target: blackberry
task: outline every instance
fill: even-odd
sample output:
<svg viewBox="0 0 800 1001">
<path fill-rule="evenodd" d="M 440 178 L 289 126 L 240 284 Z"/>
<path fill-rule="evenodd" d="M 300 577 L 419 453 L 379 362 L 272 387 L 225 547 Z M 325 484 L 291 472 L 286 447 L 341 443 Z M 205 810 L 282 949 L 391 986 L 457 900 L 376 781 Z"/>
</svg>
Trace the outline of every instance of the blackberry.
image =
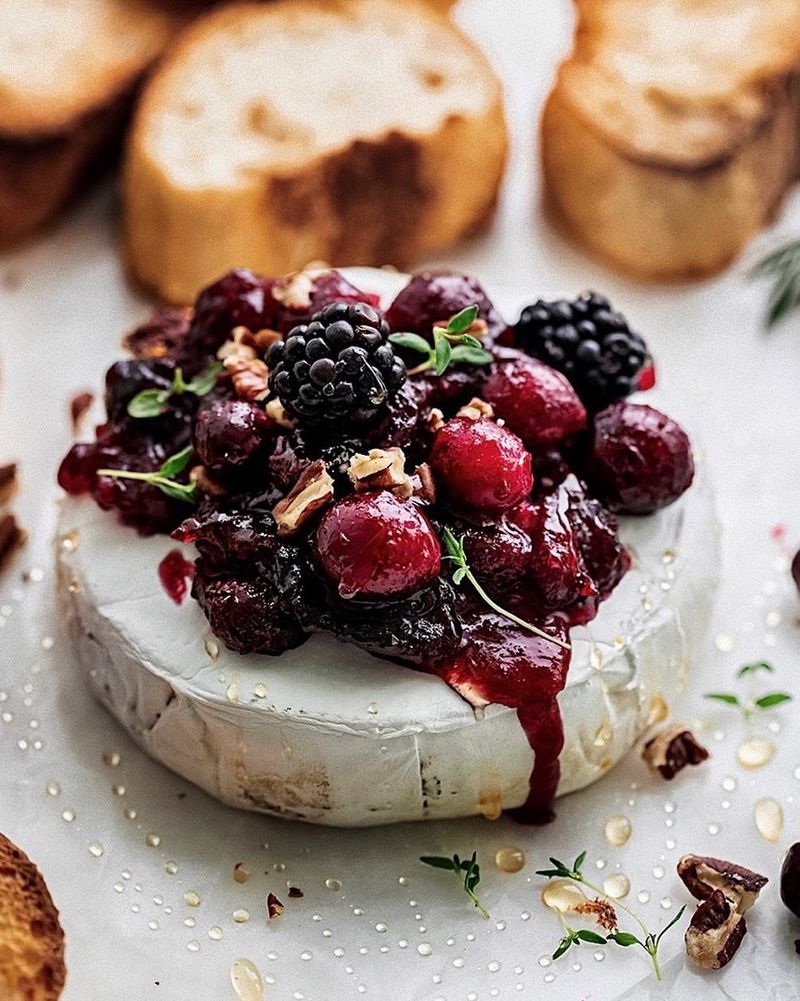
<svg viewBox="0 0 800 1001">
<path fill-rule="evenodd" d="M 271 385 L 287 412 L 306 426 L 335 426 L 364 424 L 387 411 L 389 404 L 405 380 L 405 366 L 388 341 L 389 327 L 381 315 L 369 304 L 334 302 L 312 316 L 309 324 L 300 324 L 289 331 L 285 341 L 273 344 L 267 356 Z"/>
<path fill-rule="evenodd" d="M 524 308 L 515 327 L 515 339 L 518 347 L 563 373 L 571 382 L 584 404 L 592 411 L 598 411 L 641 388 L 649 388 L 642 377 L 650 361 L 647 347 L 642 337 L 630 329 L 624 316 L 612 309 L 607 298 L 588 291 L 574 300 L 539 301 Z"/>
</svg>

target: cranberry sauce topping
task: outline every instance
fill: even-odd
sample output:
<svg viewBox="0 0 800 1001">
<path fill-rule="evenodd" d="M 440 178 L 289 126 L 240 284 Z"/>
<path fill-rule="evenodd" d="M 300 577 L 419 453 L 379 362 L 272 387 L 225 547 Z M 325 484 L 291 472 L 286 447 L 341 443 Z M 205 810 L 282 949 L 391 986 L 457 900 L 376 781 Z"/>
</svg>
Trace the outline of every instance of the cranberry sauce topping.
<svg viewBox="0 0 800 1001">
<path fill-rule="evenodd" d="M 189 591 L 187 581 L 193 579 L 195 568 L 193 562 L 188 561 L 180 550 L 174 548 L 160 562 L 158 568 L 159 578 L 168 596 L 178 605 L 182 604 Z"/>
<path fill-rule="evenodd" d="M 534 822 L 550 817 L 563 735 L 556 697 L 567 682 L 569 626 L 590 620 L 630 564 L 611 510 L 645 512 L 673 501 L 691 482 L 691 451 L 678 425 L 649 408 L 619 402 L 593 419 L 573 386 L 609 385 L 609 359 L 630 348 L 625 377 L 633 381 L 644 350 L 633 336 L 616 329 L 600 336 L 599 376 L 593 380 L 589 348 L 581 351 L 580 381 L 566 362 L 559 371 L 513 347 L 514 336 L 475 280 L 461 275 L 417 275 L 381 317 L 377 297 L 360 292 L 335 271 L 325 270 L 272 280 L 243 270 L 230 272 L 201 293 L 193 310 L 162 310 L 126 339 L 134 358 L 114 364 L 106 377 L 106 418 L 93 443 L 74 445 L 59 467 L 59 483 L 71 494 L 87 494 L 144 534 L 163 532 L 197 547 L 192 590 L 216 635 L 234 652 L 278 655 L 322 630 L 377 655 L 439 675 L 475 707 L 495 702 L 515 708 L 536 755 L 529 800 L 516 814 Z M 468 306 L 477 306 L 477 317 L 452 357 L 407 374 L 403 354 Z M 190 565 L 173 550 L 158 568 L 164 587 L 177 603 L 186 593 Z M 401 348 L 389 339 L 391 332 L 409 334 Z M 598 303 L 591 323 L 608 324 Z M 562 323 L 557 336 L 573 338 Z"/>
</svg>

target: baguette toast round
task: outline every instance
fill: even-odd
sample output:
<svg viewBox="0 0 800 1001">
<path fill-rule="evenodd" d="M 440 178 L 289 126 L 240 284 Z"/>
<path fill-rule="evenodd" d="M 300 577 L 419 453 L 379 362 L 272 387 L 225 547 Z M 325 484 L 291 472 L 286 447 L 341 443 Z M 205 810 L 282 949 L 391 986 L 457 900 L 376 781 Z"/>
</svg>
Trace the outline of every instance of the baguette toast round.
<svg viewBox="0 0 800 1001">
<path fill-rule="evenodd" d="M 761 0 L 732 9 L 728 0 L 651 0 L 576 0 L 577 23 L 572 54 L 561 66 L 541 120 L 541 143 L 546 208 L 554 222 L 569 236 L 610 265 L 637 278 L 662 281 L 701 278 L 721 270 L 739 254 L 752 235 L 770 221 L 798 173 L 800 105 L 800 2 L 796 0 Z"/>
<path fill-rule="evenodd" d="M 240 3 L 212 12 L 191 25 L 146 87 L 130 137 L 124 174 L 126 255 L 133 277 L 168 301 L 186 303 L 215 276 L 235 266 L 247 266 L 265 274 L 298 270 L 311 260 L 402 266 L 480 227 L 491 217 L 506 158 L 507 138 L 500 85 L 483 57 L 446 16 L 412 0 L 279 0 L 274 4 Z"/>
<path fill-rule="evenodd" d="M 64 935 L 58 919 L 58 913 L 39 870 L 23 852 L 0 833 L 0 997 L 5 1001 L 54 1001 L 60 996 L 66 977 L 64 958 Z"/>
</svg>

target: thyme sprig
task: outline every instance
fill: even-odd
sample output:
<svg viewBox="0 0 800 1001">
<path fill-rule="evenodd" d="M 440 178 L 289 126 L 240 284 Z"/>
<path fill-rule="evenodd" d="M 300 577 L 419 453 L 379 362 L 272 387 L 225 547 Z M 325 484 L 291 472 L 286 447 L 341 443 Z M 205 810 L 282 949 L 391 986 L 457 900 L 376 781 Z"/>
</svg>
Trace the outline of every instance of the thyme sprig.
<svg viewBox="0 0 800 1001">
<path fill-rule="evenodd" d="M 490 915 L 477 896 L 475 890 L 480 881 L 480 869 L 477 859 L 477 854 L 474 850 L 469 859 L 461 859 L 456 853 L 452 857 L 440 856 L 422 856 L 419 860 L 424 864 L 435 868 L 454 872 L 462 887 L 484 918 L 488 919 Z"/>
<path fill-rule="evenodd" d="M 504 608 L 493 600 L 487 593 L 477 579 L 469 565 L 463 544 L 463 539 L 457 539 L 449 527 L 444 527 L 443 538 L 446 551 L 445 559 L 451 561 L 455 564 L 455 568 L 452 579 L 454 584 L 459 585 L 465 580 L 474 588 L 482 600 L 498 614 L 540 637 L 566 650 L 571 650 L 570 644 L 544 631 Z"/>
<path fill-rule="evenodd" d="M 749 695 L 742 699 L 734 693 L 720 692 L 706 693 L 705 698 L 716 701 L 735 709 L 740 712 L 746 724 L 750 723 L 757 712 L 770 709 L 792 700 L 792 696 L 785 692 L 775 691 L 762 694 L 757 694 L 751 682 Z M 774 667 L 766 661 L 758 661 L 743 665 L 737 672 L 736 677 L 739 679 L 747 677 L 751 680 L 760 673 L 774 673 Z"/>
<path fill-rule="evenodd" d="M 195 480 L 187 484 L 178 482 L 174 478 L 187 468 L 193 452 L 193 447 L 189 445 L 182 450 L 167 458 L 159 470 L 148 472 L 142 472 L 129 470 L 104 468 L 97 471 L 97 476 L 103 476 L 142 481 L 157 488 L 170 498 L 191 504 L 195 502 L 198 489 L 198 484 Z"/>
<path fill-rule="evenodd" d="M 452 363 L 463 363 L 475 365 L 485 365 L 491 362 L 493 356 L 483 348 L 479 339 L 468 333 L 478 315 L 478 306 L 474 304 L 463 309 L 453 316 L 444 327 L 438 325 L 433 327 L 433 344 L 417 333 L 398 333 L 390 335 L 389 341 L 399 346 L 426 356 L 420 364 L 409 370 L 408 374 L 413 375 L 432 369 L 440 377 Z"/>
<path fill-rule="evenodd" d="M 658 955 L 663 936 L 681 919 L 686 906 L 680 908 L 667 925 L 657 933 L 651 932 L 642 918 L 632 910 L 615 898 L 610 897 L 605 891 L 588 880 L 583 873 L 583 866 L 588 852 L 582 851 L 570 867 L 556 858 L 549 858 L 552 868 L 540 870 L 535 874 L 552 879 L 556 878 L 578 883 L 595 894 L 613 910 L 618 909 L 627 914 L 638 926 L 641 937 L 632 932 L 615 929 L 607 936 L 587 929 L 573 929 L 566 920 L 562 911 L 557 911 L 565 932 L 553 953 L 552 958 L 557 959 L 572 947 L 584 942 L 596 944 L 605 944 L 612 942 L 622 947 L 638 946 L 646 952 L 651 961 L 656 979 L 661 981 L 661 970 Z"/>
<path fill-rule="evenodd" d="M 170 398 L 177 395 L 191 394 L 200 397 L 207 395 L 214 386 L 218 375 L 222 370 L 222 362 L 212 362 L 189 383 L 184 380 L 182 368 L 176 366 L 171 387 L 164 389 L 145 389 L 136 394 L 127 404 L 127 412 L 132 418 L 140 419 L 157 417 L 167 411 Z"/>
<path fill-rule="evenodd" d="M 765 325 L 768 330 L 775 326 L 792 311 L 800 307 L 800 238 L 784 244 L 768 254 L 750 270 L 749 277 L 756 279 L 764 278 L 771 282 L 764 321 Z"/>
</svg>

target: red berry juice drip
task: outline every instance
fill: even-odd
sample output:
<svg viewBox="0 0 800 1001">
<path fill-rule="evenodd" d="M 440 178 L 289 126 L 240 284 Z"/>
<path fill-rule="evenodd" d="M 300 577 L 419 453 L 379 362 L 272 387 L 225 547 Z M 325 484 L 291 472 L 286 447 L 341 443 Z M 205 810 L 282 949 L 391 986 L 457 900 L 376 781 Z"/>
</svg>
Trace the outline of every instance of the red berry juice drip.
<svg viewBox="0 0 800 1001">
<path fill-rule="evenodd" d="M 169 552 L 161 561 L 158 566 L 158 572 L 160 580 L 164 589 L 173 602 L 178 605 L 182 604 L 188 593 L 189 583 L 194 574 L 194 564 L 186 559 L 178 548 Z"/>
</svg>

